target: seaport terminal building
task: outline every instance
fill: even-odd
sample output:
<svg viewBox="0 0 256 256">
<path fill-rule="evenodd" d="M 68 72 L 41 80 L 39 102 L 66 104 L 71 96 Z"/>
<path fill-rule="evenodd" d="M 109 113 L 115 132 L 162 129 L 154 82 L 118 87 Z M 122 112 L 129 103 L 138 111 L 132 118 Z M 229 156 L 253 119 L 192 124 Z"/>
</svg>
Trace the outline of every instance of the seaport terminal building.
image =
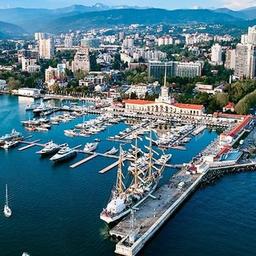
<svg viewBox="0 0 256 256">
<path fill-rule="evenodd" d="M 157 115 L 165 115 L 174 114 L 183 115 L 200 116 L 204 114 L 205 110 L 204 106 L 202 105 L 192 104 L 174 103 L 169 93 L 169 89 L 166 85 L 166 81 L 164 86 L 162 86 L 160 96 L 155 101 L 151 101 L 138 99 L 132 99 L 124 100 L 125 106 L 125 112 L 128 113 L 141 113 Z"/>
</svg>

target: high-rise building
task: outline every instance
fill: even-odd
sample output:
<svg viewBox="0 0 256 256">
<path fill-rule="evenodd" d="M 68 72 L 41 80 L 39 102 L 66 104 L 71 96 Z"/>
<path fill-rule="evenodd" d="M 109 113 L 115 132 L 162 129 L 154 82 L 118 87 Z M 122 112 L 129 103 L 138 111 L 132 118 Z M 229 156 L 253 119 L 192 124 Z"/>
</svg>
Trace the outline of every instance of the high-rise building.
<svg viewBox="0 0 256 256">
<path fill-rule="evenodd" d="M 33 35 L 35 36 L 35 40 L 38 41 L 44 39 L 48 38 L 47 37 L 45 33 L 39 32 L 37 32 Z"/>
<path fill-rule="evenodd" d="M 234 49 L 228 49 L 226 52 L 226 57 L 225 66 L 228 70 L 229 69 L 235 70 L 236 56 L 236 50 Z"/>
<path fill-rule="evenodd" d="M 250 79 L 256 78 L 256 26 L 254 26 L 248 28 L 248 34 L 245 34 L 241 36 L 241 43 L 237 45 L 236 50 L 235 67 L 235 71 L 234 73 L 237 77 L 242 78 L 252 78 Z"/>
<path fill-rule="evenodd" d="M 255 45 L 256 43 L 256 26 L 252 26 L 254 27 L 249 27 L 248 30 L 248 38 L 247 42 L 248 44 L 252 44 Z"/>
<path fill-rule="evenodd" d="M 51 59 L 54 53 L 54 46 L 53 42 L 51 38 L 47 38 L 49 39 L 43 39 L 39 40 L 39 55 L 41 59 Z"/>
<path fill-rule="evenodd" d="M 241 44 L 247 44 L 248 42 L 248 35 L 247 34 L 243 34 L 242 36 L 241 34 Z"/>
<path fill-rule="evenodd" d="M 66 35 L 64 41 L 64 47 L 67 48 L 71 48 L 73 45 L 73 40 L 72 36 L 68 35 Z"/>
<path fill-rule="evenodd" d="M 57 80 L 62 81 L 65 79 L 66 75 L 65 71 L 66 67 L 66 65 L 64 64 L 58 64 L 56 69 L 50 66 L 49 68 L 45 70 L 45 81 L 47 84 L 52 83 Z"/>
<path fill-rule="evenodd" d="M 182 62 L 172 61 L 166 62 L 154 61 L 150 61 L 149 64 L 148 70 L 149 74 L 148 74 L 150 78 L 155 78 L 153 79 L 159 80 L 165 76 L 165 71 L 168 77 L 175 77 L 177 76 L 180 77 L 189 77 L 193 78 L 194 77 L 201 76 L 202 70 L 202 63 L 200 62 Z"/>
<path fill-rule="evenodd" d="M 173 38 L 169 36 L 166 36 L 158 38 L 158 46 L 165 45 L 172 45 L 174 42 Z"/>
<path fill-rule="evenodd" d="M 213 45 L 211 49 L 211 62 L 215 65 L 221 65 L 223 64 L 222 59 L 222 48 L 218 43 L 214 45 Z"/>
<path fill-rule="evenodd" d="M 238 44 L 236 48 L 236 52 L 235 71 L 234 75 L 240 78 L 246 77 L 247 78 L 255 78 L 256 76 L 256 70 L 255 66 L 256 60 L 256 46 L 251 44 Z"/>
<path fill-rule="evenodd" d="M 122 32 L 119 32 L 118 36 L 120 41 L 124 40 L 125 36 L 125 32 L 124 31 L 120 31 Z"/>
<path fill-rule="evenodd" d="M 85 72 L 89 72 L 90 70 L 90 62 L 89 49 L 85 47 L 81 47 L 76 53 L 74 57 L 74 59 L 72 63 L 72 71 L 75 72 L 80 70 Z"/>
<path fill-rule="evenodd" d="M 126 37 L 123 42 L 123 48 L 130 48 L 134 47 L 134 39 L 131 37 Z"/>
</svg>

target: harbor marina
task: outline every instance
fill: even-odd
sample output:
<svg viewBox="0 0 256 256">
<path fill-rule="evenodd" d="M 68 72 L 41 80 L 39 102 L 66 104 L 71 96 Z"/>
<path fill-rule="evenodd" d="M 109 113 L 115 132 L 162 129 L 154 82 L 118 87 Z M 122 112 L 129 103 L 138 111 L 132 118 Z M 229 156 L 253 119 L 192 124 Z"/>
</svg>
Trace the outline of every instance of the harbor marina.
<svg viewBox="0 0 256 256">
<path fill-rule="evenodd" d="M 104 154 L 113 147 L 118 148 L 120 143 L 116 141 L 109 141 L 106 139 L 117 134 L 132 126 L 121 122 L 112 126 L 96 135 L 87 138 L 67 137 L 63 136 L 65 129 L 70 129 L 77 124 L 82 122 L 82 116 L 65 123 L 62 123 L 58 126 L 52 126 L 48 133 L 42 133 L 34 132 L 30 141 L 37 145 L 33 146 L 22 151 L 17 150 L 13 147 L 8 153 L 3 150 L 1 152 L 3 159 L 3 169 L 8 170 L 4 175 L 14 178 L 13 175 L 22 176 L 29 175 L 30 179 L 19 179 L 18 183 L 23 185 L 14 185 L 11 179 L 7 181 L 3 180 L 3 188 L 6 182 L 10 186 L 11 192 L 11 197 L 15 194 L 15 200 L 10 199 L 10 204 L 16 214 L 9 220 L 15 224 L 14 230 L 21 236 L 18 228 L 22 227 L 23 244 L 26 243 L 25 246 L 19 245 L 17 249 L 9 247 L 12 256 L 17 254 L 17 250 L 22 252 L 28 248 L 32 255 L 37 251 L 36 247 L 31 243 L 31 239 L 44 244 L 44 254 L 50 254 L 54 248 L 56 255 L 65 255 L 66 249 L 59 246 L 63 241 L 59 241 L 59 232 L 48 235 L 46 227 L 50 221 L 52 226 L 57 231 L 62 224 L 68 225 L 67 220 L 72 231 L 72 235 L 77 239 L 73 242 L 71 255 L 75 255 L 80 252 L 85 253 L 89 250 L 91 254 L 98 253 L 112 255 L 114 250 L 112 243 L 104 240 L 100 233 L 104 225 L 99 219 L 99 214 L 106 205 L 116 174 L 116 166 L 104 175 L 97 173 L 101 170 L 117 163 L 117 156 L 108 157 L 100 155 L 89 161 L 76 167 L 73 171 L 69 166 L 94 154 L 87 154 L 81 152 L 86 143 L 93 143 L 96 138 L 101 139 L 95 154 Z M 180 151 L 176 149 L 167 149 L 165 153 L 172 154 L 171 160 L 169 163 L 170 167 L 177 165 L 182 168 L 183 163 L 187 163 L 211 143 L 217 136 L 216 132 L 211 132 L 207 129 L 198 136 L 190 136 L 191 140 L 185 143 L 186 151 Z M 77 151 L 77 157 L 68 162 L 56 165 L 52 165 L 48 158 L 40 158 L 36 152 L 43 148 L 43 145 L 52 140 L 59 145 L 66 143 L 73 147 L 77 145 L 82 145 Z M 40 234 L 35 230 L 29 231 L 23 213 L 23 207 L 28 207 L 33 216 L 26 214 L 26 218 L 31 223 L 38 223 L 39 218 L 41 223 Z M 17 121 L 12 126 L 2 130 L 1 134 L 10 133 L 11 129 L 14 127 L 23 134 L 25 138 L 32 133 L 23 129 Z M 171 169 L 167 168 L 159 186 L 160 189 L 164 184 L 168 184 L 168 181 L 176 171 Z M 79 209 L 75 216 L 65 207 L 68 205 Z M 151 248 L 155 246 L 155 237 L 150 244 L 144 250 L 149 253 L 147 248 Z M 144 204 L 141 204 L 134 212 L 135 219 L 141 209 Z M 40 237 L 40 241 L 35 237 L 27 236 L 27 232 L 32 232 Z M 33 164 L 31 167 L 23 164 L 29 158 Z M 15 158 L 19 169 L 14 167 L 11 160 Z M 123 145 L 125 152 L 131 148 L 129 144 Z M 147 143 L 143 138 L 142 142 L 138 141 L 140 147 Z M 152 147 L 159 153 L 163 152 L 157 146 Z M 87 195 L 87 199 L 81 201 L 81 194 Z M 88 114 L 84 118 L 94 118 L 94 115 Z M 49 208 L 47 212 L 41 211 L 42 207 Z M 43 242 L 42 236 L 47 237 L 47 243 Z M 17 206 L 22 203 L 23 204 L 18 211 Z M 55 206 L 58 198 L 58 210 Z M 20 120 L 25 120 L 23 113 Z M 28 196 L 30 198 L 29 202 L 25 203 Z M 172 223 L 170 223 L 168 228 L 172 229 Z M 57 246 L 55 242 L 56 238 L 59 243 Z M 31 202 L 35 202 L 31 209 Z M 103 246 L 98 248 L 95 244 Z M 58 213 L 58 218 L 53 214 Z M 3 228 L 8 224 L 3 223 Z M 76 232 L 79 225 L 79 233 Z M 152 253 L 158 253 L 155 249 Z M 148 201 L 152 198 L 148 196 Z M 33 219 L 35 215 L 37 220 Z M 142 122 L 138 119 L 138 123 Z M 26 138 L 25 141 L 30 142 Z"/>
</svg>

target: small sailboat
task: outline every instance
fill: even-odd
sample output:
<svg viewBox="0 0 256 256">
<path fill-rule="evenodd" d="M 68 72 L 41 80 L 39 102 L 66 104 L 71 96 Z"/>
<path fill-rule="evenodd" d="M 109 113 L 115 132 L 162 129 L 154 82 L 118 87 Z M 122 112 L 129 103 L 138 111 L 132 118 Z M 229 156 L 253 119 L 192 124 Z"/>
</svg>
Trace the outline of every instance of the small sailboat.
<svg viewBox="0 0 256 256">
<path fill-rule="evenodd" d="M 9 206 L 8 201 L 8 187 L 6 183 L 6 200 L 4 208 L 4 213 L 5 217 L 9 218 L 10 216 L 11 218 L 12 212 Z"/>
<path fill-rule="evenodd" d="M 30 254 L 26 252 L 24 252 L 23 251 L 22 256 L 30 256 Z"/>
</svg>

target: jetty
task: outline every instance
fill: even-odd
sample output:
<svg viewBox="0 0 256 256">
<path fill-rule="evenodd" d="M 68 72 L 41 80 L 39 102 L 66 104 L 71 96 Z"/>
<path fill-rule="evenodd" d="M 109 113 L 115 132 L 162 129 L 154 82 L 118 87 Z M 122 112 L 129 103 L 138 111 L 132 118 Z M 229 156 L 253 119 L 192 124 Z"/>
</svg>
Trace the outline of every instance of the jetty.
<svg viewBox="0 0 256 256">
<path fill-rule="evenodd" d="M 103 174 L 109 171 L 118 165 L 119 161 L 119 160 L 110 165 L 106 167 L 100 171 L 98 172 L 101 174 Z"/>
<path fill-rule="evenodd" d="M 88 157 L 87 157 L 76 163 L 71 165 L 70 168 L 75 168 L 93 159 L 97 157 L 98 155 L 99 154 L 95 153 L 93 154 Z"/>
<path fill-rule="evenodd" d="M 37 143 L 41 140 L 39 139 L 31 142 L 29 141 L 21 141 L 20 143 L 26 144 L 26 145 L 18 149 L 19 151 L 23 151 L 30 148 L 35 146 L 39 146 L 43 147 L 45 145 Z"/>
<path fill-rule="evenodd" d="M 134 256 L 143 248 L 145 244 L 161 227 L 168 219 L 197 188 L 202 183 L 210 176 L 215 175 L 215 171 L 219 168 L 214 167 L 209 169 L 202 173 L 190 174 L 183 169 L 173 176 L 168 183 L 156 190 L 154 194 L 150 196 L 137 208 L 132 210 L 132 214 L 126 217 L 110 230 L 109 233 L 111 236 L 120 240 L 116 245 L 115 253 L 119 255 L 130 256 Z M 238 171 L 242 168 L 242 170 L 251 170 L 256 167 L 256 162 L 252 161 L 240 163 L 223 167 L 217 171 L 223 173 Z"/>
</svg>

